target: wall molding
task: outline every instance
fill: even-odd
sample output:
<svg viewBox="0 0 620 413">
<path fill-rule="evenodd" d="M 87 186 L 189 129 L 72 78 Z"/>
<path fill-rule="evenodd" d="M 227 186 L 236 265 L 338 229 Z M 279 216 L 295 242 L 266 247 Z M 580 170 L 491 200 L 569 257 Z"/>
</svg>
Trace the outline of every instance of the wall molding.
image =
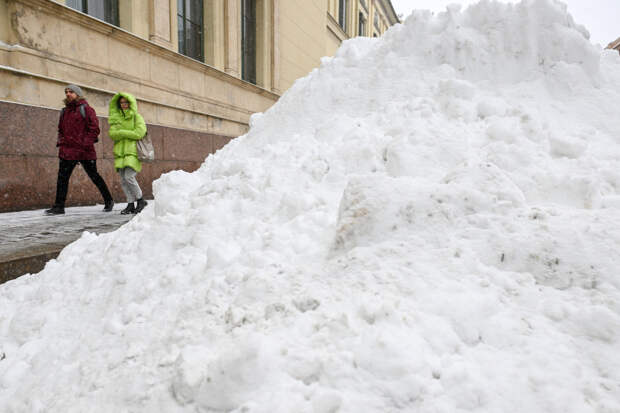
<svg viewBox="0 0 620 413">
<path fill-rule="evenodd" d="M 177 106 L 171 105 L 148 99 L 140 98 L 138 96 L 137 101 L 147 103 L 154 105 L 183 111 L 196 114 L 224 120 L 244 126 L 248 124 L 241 120 L 204 112 L 189 109 L 181 108 Z M 65 80 L 19 69 L 8 66 L 0 65 L 0 71 L 9 72 L 21 76 L 26 76 L 65 85 L 70 82 Z M 80 87 L 85 89 L 112 96 L 117 92 L 90 85 L 80 83 Z M 22 103 L 15 101 L 9 101 L 0 99 L 0 102 Z M 244 111 L 249 115 L 252 113 L 248 111 Z M 240 110 L 232 107 L 230 108 L 239 111 Z"/>
<path fill-rule="evenodd" d="M 338 38 L 341 42 L 347 40 L 349 37 L 336 20 L 328 11 L 327 14 L 327 27 L 332 34 Z"/>
<path fill-rule="evenodd" d="M 273 92 L 217 69 L 205 63 L 197 61 L 153 42 L 137 36 L 123 29 L 82 13 L 54 0 L 6 0 L 8 4 L 17 3 L 29 8 L 52 15 L 58 18 L 68 20 L 87 28 L 104 34 L 110 37 L 155 55 L 162 57 L 171 62 L 195 69 L 214 77 L 262 96 L 277 100 L 280 96 Z"/>
</svg>

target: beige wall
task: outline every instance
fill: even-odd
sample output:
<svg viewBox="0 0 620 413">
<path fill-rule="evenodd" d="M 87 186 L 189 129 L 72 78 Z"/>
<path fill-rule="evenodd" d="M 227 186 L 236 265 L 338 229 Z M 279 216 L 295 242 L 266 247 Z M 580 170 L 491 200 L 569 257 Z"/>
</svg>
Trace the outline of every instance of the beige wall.
<svg viewBox="0 0 620 413">
<path fill-rule="evenodd" d="M 388 29 L 389 25 L 394 24 L 398 22 L 398 18 L 394 12 L 388 0 L 366 0 L 366 8 L 362 5 L 360 0 L 349 0 L 348 12 L 346 17 L 347 21 L 346 27 L 346 31 L 338 24 L 338 16 L 339 0 L 327 0 L 327 9 L 325 39 L 325 55 L 329 56 L 334 55 L 341 44 L 346 39 L 358 36 L 359 13 L 362 12 L 366 19 L 366 31 L 365 36 L 372 37 L 375 32 L 379 37 Z M 379 17 L 379 27 L 376 29 L 373 23 L 375 14 Z"/>
<path fill-rule="evenodd" d="M 9 19 L 6 0 L 0 0 L 0 41 L 5 42 L 5 43 L 9 41 Z"/>
<path fill-rule="evenodd" d="M 240 0 L 205 0 L 205 63 L 178 54 L 176 0 L 119 0 L 119 28 L 65 7 L 65 0 L 0 0 L 0 114 L 16 121 L 0 133 L 0 187 L 9 196 L 0 199 L 0 211 L 40 208 L 53 200 L 55 175 L 48 173 L 58 167 L 54 132 L 66 85 L 72 82 L 82 87 L 89 102 L 100 116 L 106 116 L 110 99 L 118 90 L 135 94 L 157 149 L 157 162 L 145 166 L 140 176 L 148 195 L 151 181 L 163 173 L 174 169 L 195 170 L 207 156 L 247 131 L 250 115 L 267 109 L 297 80 L 319 65 L 321 57 L 334 54 L 343 41 L 357 34 L 358 0 L 350 0 L 347 34 L 336 21 L 338 0 L 257 0 L 257 86 L 241 80 L 241 19 Z M 110 183 L 115 180 L 111 142 L 106 133 L 107 122 L 101 117 L 102 134 L 97 151 L 100 156 L 100 170 Z M 68 201 L 70 205 L 98 202 L 98 195 L 78 170 L 72 179 L 73 193 Z M 389 0 L 367 0 L 370 5 Z M 114 196 L 122 197 L 120 188 L 116 187 Z M 31 185 L 34 177 L 47 177 Z"/>
<path fill-rule="evenodd" d="M 279 31 L 280 37 L 279 41 L 280 65 L 280 80 L 282 87 L 286 89 L 291 86 L 296 79 L 306 75 L 314 68 L 320 64 L 320 58 L 325 55 L 325 31 L 326 23 L 325 0 L 281 0 L 280 4 L 279 17 Z"/>
<path fill-rule="evenodd" d="M 347 16 L 346 32 L 338 25 L 338 0 L 280 0 L 279 27 L 279 58 L 280 87 L 285 90 L 292 85 L 297 78 L 304 76 L 311 70 L 319 65 L 321 57 L 334 55 L 344 40 L 358 35 L 358 17 L 361 10 L 367 17 L 367 35 L 371 36 L 375 31 L 380 35 L 387 31 L 388 25 L 398 22 L 397 16 L 393 13 L 387 0 L 366 0 L 366 9 L 356 0 L 349 0 L 349 4 Z M 375 14 L 379 15 L 379 30 L 373 28 L 373 20 Z"/>
<path fill-rule="evenodd" d="M 218 0 L 205 0 L 204 4 L 205 14 L 204 23 L 205 21 L 205 31 L 206 63 L 224 72 L 225 64 L 225 31 L 226 25 L 224 21 L 225 9 L 224 1 Z M 209 16 L 220 16 L 220 18 L 209 18 Z"/>
<path fill-rule="evenodd" d="M 248 83 L 129 33 L 47 0 L 7 0 L 7 12 L 12 18 L 8 37 L 10 43 L 20 47 L 1 47 L 0 54 L 11 69 L 32 74 L 30 78 L 11 76 L 11 70 L 1 71 L 2 83 L 9 86 L 0 88 L 0 99 L 54 108 L 59 106 L 63 84 L 76 83 L 94 92 L 105 93 L 123 90 L 134 94 L 146 104 L 141 105 L 148 122 L 167 126 L 180 127 L 231 136 L 238 136 L 246 131 L 249 117 L 252 113 L 265 110 L 277 100 L 278 95 Z M 149 29 L 159 37 L 158 43 L 165 42 L 166 29 Z M 107 110 L 106 101 L 94 103 L 97 113 L 104 114 Z"/>
<path fill-rule="evenodd" d="M 257 60 L 256 64 L 257 68 L 257 84 L 268 90 L 272 90 L 273 85 L 272 80 L 273 30 L 273 9 L 271 0 L 257 0 L 257 51 L 256 56 Z"/>
<path fill-rule="evenodd" d="M 327 0 L 327 13 L 331 14 L 333 16 L 337 16 L 338 14 L 338 0 Z"/>
<path fill-rule="evenodd" d="M 149 40 L 149 24 L 151 9 L 155 9 L 151 5 L 151 0 L 119 0 L 119 19 L 120 28 L 130 32 L 133 34 L 146 40 Z M 170 5 L 163 5 L 166 7 L 170 7 L 174 6 L 174 11 L 176 11 L 176 1 L 171 1 Z M 68 0 L 51 0 L 61 4 L 66 4 Z"/>
<path fill-rule="evenodd" d="M 331 15 L 332 14 L 327 14 L 326 19 L 326 34 L 325 51 L 325 55 L 329 56 L 333 56 L 341 45 L 341 43 L 349 37 L 338 23 L 337 18 Z"/>
<path fill-rule="evenodd" d="M 365 7 L 360 0 L 348 0 L 348 12 L 346 18 L 346 35 L 348 38 L 358 36 L 358 31 L 359 13 L 362 12 L 367 19 L 367 31 L 366 36 L 371 36 L 376 32 L 380 37 L 389 27 L 389 26 L 398 22 L 398 18 L 394 11 L 389 0 L 365 0 Z M 327 11 L 337 23 L 339 12 L 339 0 L 327 0 Z M 374 21 L 375 14 L 378 18 L 378 24 L 375 28 Z"/>
<path fill-rule="evenodd" d="M 149 4 L 147 0 L 120 0 L 119 2 L 120 26 L 124 29 L 143 39 L 148 40 L 149 32 L 149 21 L 142 16 L 149 16 Z M 172 34 L 176 36 L 176 32 Z"/>
<path fill-rule="evenodd" d="M 33 104 L 54 108 L 59 106 L 58 89 L 65 83 L 77 83 L 102 97 L 119 89 L 135 94 L 145 109 L 150 123 L 200 130 L 206 128 L 206 132 L 235 136 L 245 132 L 250 114 L 266 109 L 297 80 L 319 65 L 321 57 L 334 54 L 343 40 L 357 35 L 359 0 L 349 0 L 347 33 L 337 23 L 338 0 L 257 0 L 257 86 L 241 80 L 241 29 L 239 0 L 205 0 L 205 64 L 178 54 L 176 0 L 120 0 L 120 29 L 63 6 L 66 0 L 0 0 L 0 40 L 14 47 L 0 46 L 0 64 L 7 66 L 0 74 L 0 99 Z M 368 36 L 374 33 L 374 15 L 379 13 L 380 35 L 397 18 L 390 13 L 388 0 L 366 0 L 368 12 Z M 107 110 L 103 100 L 94 104 L 99 112 Z M 15 75 L 16 71 L 30 74 L 30 78 Z"/>
</svg>

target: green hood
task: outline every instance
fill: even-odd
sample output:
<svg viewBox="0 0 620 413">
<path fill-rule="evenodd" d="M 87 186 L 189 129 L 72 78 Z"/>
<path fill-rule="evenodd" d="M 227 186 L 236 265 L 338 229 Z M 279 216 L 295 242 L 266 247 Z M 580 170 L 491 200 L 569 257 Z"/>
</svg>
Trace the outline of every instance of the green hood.
<svg viewBox="0 0 620 413">
<path fill-rule="evenodd" d="M 141 163 L 137 156 L 137 150 L 136 143 L 146 135 L 147 131 L 146 125 L 144 120 L 137 110 L 137 103 L 135 97 L 127 93 L 122 92 L 116 94 L 109 103 L 109 116 L 108 120 L 110 127 L 108 131 L 108 135 L 114 142 L 113 152 L 114 154 L 114 165 L 117 170 L 127 167 L 131 167 L 138 173 L 141 169 Z M 129 109 L 123 112 L 119 107 L 118 102 L 121 97 L 125 97 L 129 102 Z"/>
<path fill-rule="evenodd" d="M 115 118 L 119 120 L 127 118 L 131 118 L 132 115 L 138 112 L 137 102 L 134 96 L 128 93 L 124 92 L 119 92 L 114 96 L 110 102 L 109 107 L 109 117 L 111 121 Z M 118 102 L 121 97 L 125 97 L 130 103 L 130 108 L 123 114 L 118 104 Z"/>
</svg>

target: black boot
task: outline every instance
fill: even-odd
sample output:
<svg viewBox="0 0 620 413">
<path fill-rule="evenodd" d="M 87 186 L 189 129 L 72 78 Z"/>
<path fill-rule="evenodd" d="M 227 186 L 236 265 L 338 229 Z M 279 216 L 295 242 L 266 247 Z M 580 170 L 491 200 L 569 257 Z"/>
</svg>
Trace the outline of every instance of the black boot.
<svg viewBox="0 0 620 413">
<path fill-rule="evenodd" d="M 134 213 L 137 214 L 141 212 L 147 204 L 147 200 L 146 202 L 143 198 L 141 198 L 137 200 L 137 206 Z"/>
<path fill-rule="evenodd" d="M 53 207 L 44 211 L 45 215 L 56 215 L 65 214 L 64 206 L 54 205 Z"/>
<path fill-rule="evenodd" d="M 111 200 L 105 201 L 105 203 L 103 211 L 105 212 L 109 212 L 113 210 L 114 203 L 113 199 L 109 199 Z"/>
<path fill-rule="evenodd" d="M 134 202 L 127 204 L 126 208 L 121 211 L 120 214 L 126 215 L 127 214 L 134 214 L 135 212 Z"/>
</svg>

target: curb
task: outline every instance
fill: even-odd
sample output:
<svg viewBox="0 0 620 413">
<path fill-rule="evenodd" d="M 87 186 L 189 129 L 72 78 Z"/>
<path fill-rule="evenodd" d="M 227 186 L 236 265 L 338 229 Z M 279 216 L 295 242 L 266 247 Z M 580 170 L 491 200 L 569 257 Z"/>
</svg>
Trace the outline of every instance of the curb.
<svg viewBox="0 0 620 413">
<path fill-rule="evenodd" d="M 28 273 L 33 274 L 40 272 L 45 266 L 48 261 L 57 257 L 64 247 L 72 241 L 61 244 L 49 244 L 36 248 L 30 248 L 26 251 L 18 252 L 9 256 L 0 257 L 0 284 L 10 281 Z"/>
</svg>

